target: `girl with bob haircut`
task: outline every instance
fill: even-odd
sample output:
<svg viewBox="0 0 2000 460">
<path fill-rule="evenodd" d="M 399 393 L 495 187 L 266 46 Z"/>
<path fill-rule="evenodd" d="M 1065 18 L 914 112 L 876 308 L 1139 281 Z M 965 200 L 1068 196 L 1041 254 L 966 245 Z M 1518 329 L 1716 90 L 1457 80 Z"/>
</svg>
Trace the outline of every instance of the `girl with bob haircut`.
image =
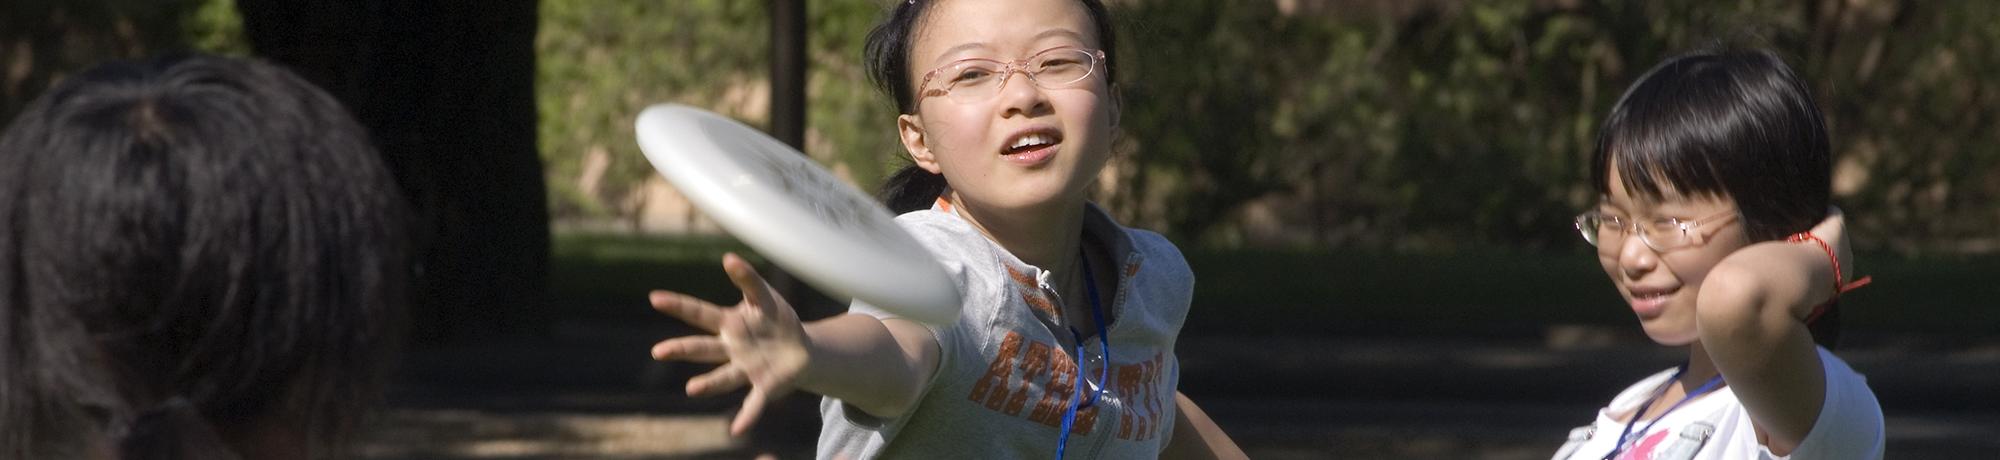
<svg viewBox="0 0 2000 460">
<path fill-rule="evenodd" d="M 768 399 L 799 389 L 823 395 L 820 458 L 1156 458 L 1175 455 L 1242 457 L 1242 453 L 1177 388 L 1180 369 L 1174 345 L 1190 304 L 1193 276 L 1177 247 L 1156 233 L 1122 226 L 1086 198 L 1111 155 L 1119 117 L 1114 36 L 1105 6 L 1099 0 L 898 0 L 866 40 L 867 69 L 900 112 L 893 125 L 912 164 L 890 179 L 882 194 L 900 223 L 939 259 L 965 296 L 957 322 L 927 326 L 858 302 L 846 314 L 804 325 L 743 259 L 727 255 L 722 264 L 746 299 L 735 307 L 720 307 L 676 293 L 654 292 L 653 307 L 716 334 L 668 339 L 652 348 L 653 358 L 722 364 L 687 383 L 688 395 L 715 395 L 749 386 L 749 394 L 731 429 L 742 432 Z"/>
<path fill-rule="evenodd" d="M 1598 207 L 1575 218 L 1583 239 L 1595 245 L 1602 267 L 1654 342 L 1687 350 L 1686 362 L 1633 383 L 1599 411 L 1593 423 L 1573 431 L 1555 459 L 1880 459 L 1884 449 L 1884 421 L 1877 401 L 1863 377 L 1830 351 L 1838 341 L 1837 295 L 1866 282 L 1848 280 L 1854 272 L 1838 210 L 1830 206 L 1831 149 L 1823 118 L 1804 82 L 1781 59 L 1766 51 L 1700 51 L 1668 59 L 1639 78 L 1614 107 L 1602 127 L 1592 162 L 1592 184 L 1600 194 Z"/>
<path fill-rule="evenodd" d="M 396 185 L 359 125 L 329 96 L 286 70 L 262 62 L 195 55 L 107 63 L 69 78 L 39 97 L 0 136 L 0 369 L 0 458 L 333 458 L 380 389 L 405 303 L 404 206 Z"/>
</svg>

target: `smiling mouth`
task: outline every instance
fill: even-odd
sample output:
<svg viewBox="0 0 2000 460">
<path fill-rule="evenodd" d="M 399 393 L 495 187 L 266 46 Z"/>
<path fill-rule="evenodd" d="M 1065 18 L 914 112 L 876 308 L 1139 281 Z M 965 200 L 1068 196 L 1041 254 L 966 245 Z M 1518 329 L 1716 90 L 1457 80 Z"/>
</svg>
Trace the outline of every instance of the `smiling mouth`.
<svg viewBox="0 0 2000 460">
<path fill-rule="evenodd" d="M 1678 289 L 1656 290 L 1634 291 L 1629 294 L 1629 301 L 1635 313 L 1644 318 L 1658 317 L 1662 312 L 1667 301 Z"/>
</svg>

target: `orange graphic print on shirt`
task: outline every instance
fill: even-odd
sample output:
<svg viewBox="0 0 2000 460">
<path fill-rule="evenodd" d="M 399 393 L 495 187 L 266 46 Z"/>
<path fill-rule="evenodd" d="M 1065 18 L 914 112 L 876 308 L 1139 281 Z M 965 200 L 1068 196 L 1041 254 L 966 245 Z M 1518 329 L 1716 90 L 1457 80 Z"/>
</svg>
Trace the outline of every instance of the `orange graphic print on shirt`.
<svg viewBox="0 0 2000 460">
<path fill-rule="evenodd" d="M 1034 277 L 1015 269 L 1011 266 L 1006 266 L 1005 268 L 1010 278 L 1019 286 L 1022 299 L 1032 309 L 1051 318 L 1060 317 L 1053 304 L 1043 293 Z"/>
<path fill-rule="evenodd" d="M 998 352 L 984 374 L 972 387 L 968 399 L 990 410 L 1013 417 L 1021 417 L 1051 427 L 1059 427 L 1071 404 L 1077 403 L 1077 374 L 1080 370 L 1073 359 L 1058 346 L 1025 338 L 1018 332 L 1009 331 L 999 344 Z M 1107 372 L 1112 382 L 1098 382 L 1108 386 L 1104 397 L 1119 400 L 1127 408 L 1119 417 L 1117 437 L 1125 440 L 1142 441 L 1157 438 L 1164 427 L 1162 421 L 1167 395 L 1162 387 L 1166 355 L 1156 353 L 1151 359 L 1114 367 Z M 1102 402 L 1078 410 L 1072 433 L 1087 435 L 1093 432 Z M 1023 413 L 1029 400 L 1035 400 L 1034 408 Z M 1104 369 L 1088 369 L 1092 377 Z M 1091 396 L 1086 393 L 1081 396 L 1086 400 Z"/>
</svg>

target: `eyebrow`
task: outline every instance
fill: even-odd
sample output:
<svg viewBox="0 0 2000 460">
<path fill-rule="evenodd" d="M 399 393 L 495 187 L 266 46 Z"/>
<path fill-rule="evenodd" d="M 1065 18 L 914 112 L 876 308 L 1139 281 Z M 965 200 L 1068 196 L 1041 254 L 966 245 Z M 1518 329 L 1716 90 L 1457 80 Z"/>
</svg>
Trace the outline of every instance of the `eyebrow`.
<svg viewBox="0 0 2000 460">
<path fill-rule="evenodd" d="M 1052 37 L 1065 37 L 1072 38 L 1079 42 L 1085 41 L 1084 37 L 1078 32 L 1063 28 L 1051 28 L 1039 32 L 1031 38 L 1031 42 L 1039 42 Z M 964 50 L 979 49 L 991 49 L 987 42 L 969 42 L 948 48 L 937 54 L 933 61 L 943 61 L 946 57 Z"/>
</svg>

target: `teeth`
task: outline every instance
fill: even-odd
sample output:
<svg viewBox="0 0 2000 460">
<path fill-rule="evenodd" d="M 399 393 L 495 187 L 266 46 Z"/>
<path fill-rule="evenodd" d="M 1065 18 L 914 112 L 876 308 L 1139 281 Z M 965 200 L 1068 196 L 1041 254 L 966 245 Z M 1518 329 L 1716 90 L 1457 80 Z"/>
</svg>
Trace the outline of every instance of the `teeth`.
<svg viewBox="0 0 2000 460">
<path fill-rule="evenodd" d="M 1031 134 L 1018 139 L 1008 148 L 1015 149 L 1031 145 L 1041 145 L 1051 143 L 1047 136 L 1039 134 Z"/>
</svg>

